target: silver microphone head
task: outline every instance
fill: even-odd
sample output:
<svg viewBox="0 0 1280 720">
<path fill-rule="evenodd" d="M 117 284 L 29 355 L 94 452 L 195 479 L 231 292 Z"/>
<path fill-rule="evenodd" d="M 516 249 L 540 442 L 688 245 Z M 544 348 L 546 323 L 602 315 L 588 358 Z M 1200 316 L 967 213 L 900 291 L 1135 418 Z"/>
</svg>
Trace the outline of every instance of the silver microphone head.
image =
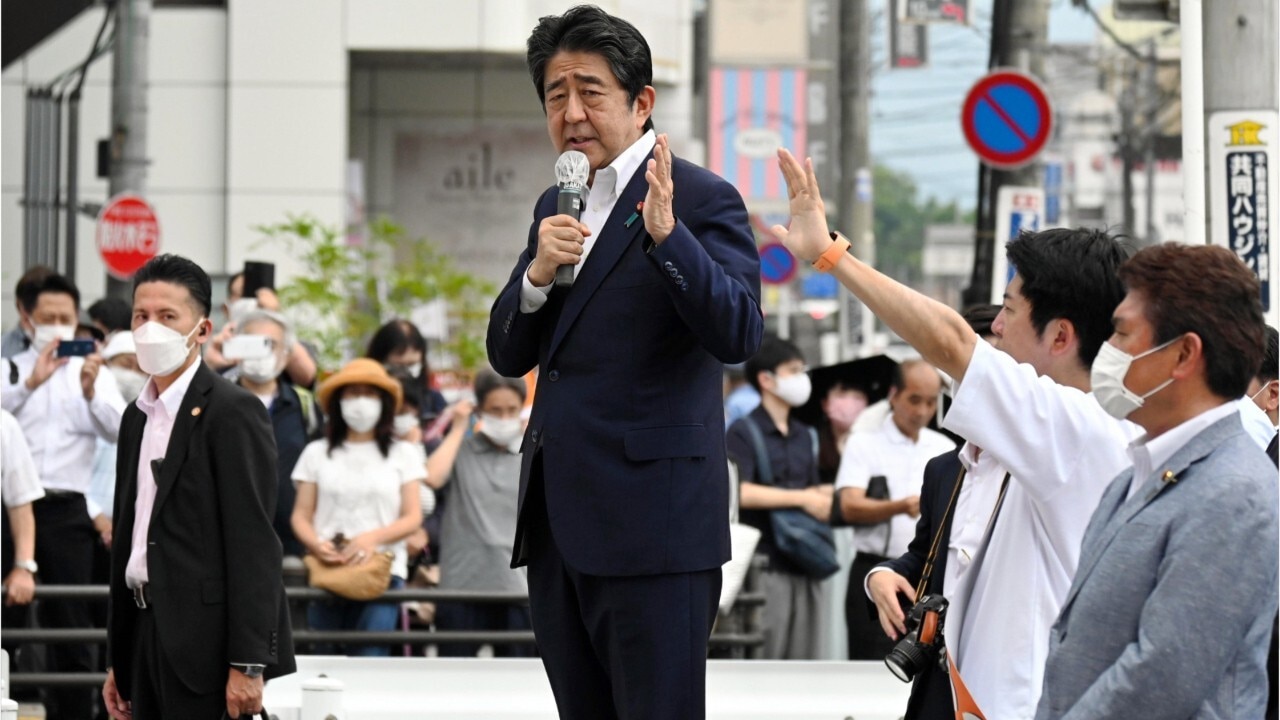
<svg viewBox="0 0 1280 720">
<path fill-rule="evenodd" d="M 558 186 L 562 188 L 582 188 L 586 187 L 590 172 L 589 160 L 584 153 L 574 150 L 569 150 L 560 155 L 555 165 L 555 173 Z"/>
</svg>

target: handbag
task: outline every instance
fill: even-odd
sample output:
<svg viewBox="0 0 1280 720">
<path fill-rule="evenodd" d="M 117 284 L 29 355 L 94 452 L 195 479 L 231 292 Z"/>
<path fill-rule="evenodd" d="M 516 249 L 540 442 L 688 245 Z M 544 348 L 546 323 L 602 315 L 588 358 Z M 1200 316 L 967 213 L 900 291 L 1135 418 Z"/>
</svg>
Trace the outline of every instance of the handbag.
<svg viewBox="0 0 1280 720">
<path fill-rule="evenodd" d="M 317 557 L 309 554 L 304 557 L 303 561 L 308 571 L 308 583 L 310 587 L 322 589 L 344 598 L 357 601 L 369 601 L 378 598 L 390 588 L 393 555 L 390 551 L 376 552 L 364 563 L 330 565 L 325 563 Z"/>
<path fill-rule="evenodd" d="M 774 509 L 769 511 L 774 544 L 779 553 L 796 565 L 803 573 L 816 579 L 825 579 L 839 570 L 833 534 L 829 523 L 815 519 L 805 511 L 797 509 Z M 774 485 L 774 479 L 762 432 L 752 419 L 748 417 L 740 421 L 744 423 L 753 444 L 758 478 L 763 484 Z M 813 455 L 816 463 L 818 440 L 816 432 L 809 428 L 813 445 Z"/>
</svg>

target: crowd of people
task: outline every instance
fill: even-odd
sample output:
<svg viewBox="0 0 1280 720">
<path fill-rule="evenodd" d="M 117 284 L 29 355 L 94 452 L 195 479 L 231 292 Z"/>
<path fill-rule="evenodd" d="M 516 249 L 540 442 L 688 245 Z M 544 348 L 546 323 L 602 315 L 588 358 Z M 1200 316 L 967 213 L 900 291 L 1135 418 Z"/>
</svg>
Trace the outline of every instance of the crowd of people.
<svg viewBox="0 0 1280 720">
<path fill-rule="evenodd" d="M 360 564 L 384 552 L 391 555 L 389 588 L 399 588 L 416 575 L 442 587 L 462 590 L 528 592 L 523 571 L 510 569 L 521 441 L 530 391 L 523 380 L 504 378 L 487 369 L 450 405 L 432 384 L 425 338 L 409 320 L 393 319 L 368 338 L 364 355 L 339 368 L 321 368 L 270 288 L 241 298 L 242 274 L 229 280 L 221 327 L 210 331 L 196 363 L 257 397 L 267 419 L 255 428 L 274 445 L 272 526 L 285 562 L 310 555 L 332 566 Z M 105 603 L 45 598 L 34 604 L 39 617 L 30 617 L 36 583 L 64 585 L 106 584 L 109 578 L 120 459 L 137 462 L 117 445 L 128 406 L 145 407 L 153 374 L 140 364 L 140 347 L 152 342 L 129 301 L 106 297 L 82 312 L 79 291 L 69 279 L 38 265 L 19 278 L 15 294 L 20 326 L 4 336 L 3 455 L 5 627 L 88 628 L 108 625 Z M 315 630 L 394 630 L 408 623 L 398 603 L 336 597 L 308 604 L 304 621 Z M 445 602 L 424 617 L 443 630 L 528 630 L 528 608 Z M 107 668 L 108 659 L 89 643 L 60 643 L 43 648 L 4 642 L 19 668 L 83 673 Z M 48 690 L 43 698 L 49 718 L 93 718 L 94 691 L 65 686 Z M 389 645 L 323 643 L 310 651 L 387 656 Z M 532 645 L 493 646 L 494 655 L 532 655 Z M 481 647 L 440 645 L 441 655 L 475 655 Z M 177 330 L 193 346 L 200 324 Z M 74 339 L 90 343 L 69 355 Z"/>
</svg>

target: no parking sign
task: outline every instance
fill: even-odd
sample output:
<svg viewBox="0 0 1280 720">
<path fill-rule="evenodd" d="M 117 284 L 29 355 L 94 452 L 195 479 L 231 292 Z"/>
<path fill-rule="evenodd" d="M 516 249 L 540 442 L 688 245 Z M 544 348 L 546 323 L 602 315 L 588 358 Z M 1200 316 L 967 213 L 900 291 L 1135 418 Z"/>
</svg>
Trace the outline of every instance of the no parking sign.
<svg viewBox="0 0 1280 720">
<path fill-rule="evenodd" d="M 1033 161 L 1046 144 L 1051 134 L 1052 114 L 1047 95 L 1036 79 L 1024 73 L 1001 69 L 981 78 L 970 90 L 964 102 L 961 119 L 966 141 L 986 165 L 1004 169 L 1014 169 Z"/>
</svg>

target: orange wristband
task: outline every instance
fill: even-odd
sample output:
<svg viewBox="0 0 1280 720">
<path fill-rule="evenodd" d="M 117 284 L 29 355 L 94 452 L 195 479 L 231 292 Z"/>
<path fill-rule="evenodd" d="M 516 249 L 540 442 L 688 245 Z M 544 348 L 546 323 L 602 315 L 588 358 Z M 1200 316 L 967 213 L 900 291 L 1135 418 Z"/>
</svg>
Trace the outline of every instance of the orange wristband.
<svg viewBox="0 0 1280 720">
<path fill-rule="evenodd" d="M 821 272 L 828 272 L 835 267 L 841 256 L 845 254 L 849 249 L 851 245 L 850 241 L 838 232 L 832 232 L 831 236 L 833 240 L 833 244 L 818 257 L 812 264 L 815 269 Z"/>
</svg>

